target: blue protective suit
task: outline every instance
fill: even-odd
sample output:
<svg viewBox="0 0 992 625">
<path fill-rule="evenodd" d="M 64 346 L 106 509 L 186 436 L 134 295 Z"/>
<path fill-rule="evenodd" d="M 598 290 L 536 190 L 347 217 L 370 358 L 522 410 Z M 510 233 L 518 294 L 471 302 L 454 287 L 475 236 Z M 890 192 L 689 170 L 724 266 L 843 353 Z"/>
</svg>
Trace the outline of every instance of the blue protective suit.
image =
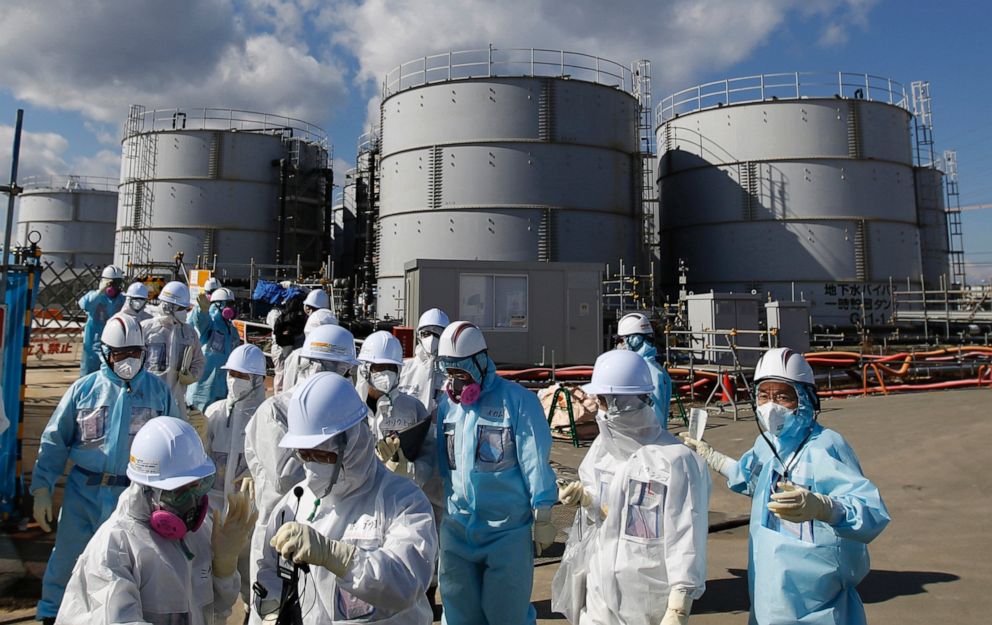
<svg viewBox="0 0 992 625">
<path fill-rule="evenodd" d="M 444 623 L 451 625 L 522 625 L 536 622 L 536 612 L 530 603 L 533 575 L 532 510 L 549 507 L 557 501 L 556 477 L 549 463 L 551 436 L 538 397 L 518 384 L 498 378 L 493 360 L 483 356 L 482 395 L 473 406 L 463 406 L 444 397 L 438 408 L 437 427 L 440 472 L 444 486 L 447 513 L 442 520 L 439 581 L 444 609 Z"/>
<path fill-rule="evenodd" d="M 790 481 L 813 492 L 829 496 L 843 505 L 844 517 L 833 526 L 816 520 L 797 524 L 779 519 L 767 509 L 775 479 L 779 480 L 784 469 L 760 434 L 753 447 L 743 455 L 727 481 L 731 489 L 752 497 L 749 548 L 749 591 L 751 599 L 750 623 L 764 625 L 805 623 L 858 625 L 866 623 L 864 607 L 855 588 L 870 570 L 870 563 L 866 544 L 880 534 L 891 519 L 875 485 L 864 476 L 855 453 L 839 433 L 823 427 L 815 421 L 809 392 L 802 388 L 798 413 L 790 416 L 778 438 L 769 437 L 777 446 L 779 456 L 787 463 L 806 435 L 811 434 L 791 468 Z"/>
<path fill-rule="evenodd" d="M 83 347 L 80 366 L 80 378 L 98 370 L 101 368 L 100 339 L 107 320 L 122 309 L 126 297 L 122 294 L 118 294 L 115 298 L 111 298 L 102 290 L 92 290 L 85 294 L 78 302 L 79 306 L 87 315 L 87 319 L 83 333 Z"/>
<path fill-rule="evenodd" d="M 143 369 L 128 384 L 115 375 L 104 363 L 101 369 L 76 381 L 63 396 L 42 434 L 39 452 L 32 474 L 31 493 L 44 488 L 54 493 L 55 482 L 63 475 L 67 461 L 71 459 L 75 465 L 67 480 L 57 529 L 55 545 L 44 574 L 41 600 L 37 609 L 39 618 L 55 617 L 74 564 L 99 526 L 109 518 L 128 483 L 126 476 L 130 447 L 135 434 L 150 419 L 159 416 L 180 414 L 168 387 L 160 380 Z"/>
<path fill-rule="evenodd" d="M 656 346 L 645 341 L 635 352 L 643 358 L 649 366 L 655 387 L 652 397 L 654 404 L 654 411 L 663 429 L 667 430 L 672 394 L 672 381 L 666 369 L 657 359 L 658 352 Z"/>
<path fill-rule="evenodd" d="M 188 387 L 186 393 L 186 402 L 202 411 L 212 403 L 227 396 L 227 371 L 221 368 L 227 361 L 229 354 L 241 343 L 236 329 L 231 322 L 224 319 L 219 308 L 212 304 L 205 315 L 196 306 L 190 316 L 190 324 L 196 329 L 205 359 L 205 369 L 199 380 Z"/>
</svg>

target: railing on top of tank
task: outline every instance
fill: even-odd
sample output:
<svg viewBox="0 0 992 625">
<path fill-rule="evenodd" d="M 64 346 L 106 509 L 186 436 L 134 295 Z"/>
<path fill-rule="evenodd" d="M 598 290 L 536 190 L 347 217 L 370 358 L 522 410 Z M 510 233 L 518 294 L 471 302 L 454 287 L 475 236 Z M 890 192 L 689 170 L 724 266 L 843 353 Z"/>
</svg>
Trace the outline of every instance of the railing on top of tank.
<svg viewBox="0 0 992 625">
<path fill-rule="evenodd" d="M 616 62 L 586 54 L 559 50 L 524 48 L 499 49 L 491 46 L 484 49 L 453 51 L 427 56 L 401 64 L 386 74 L 382 89 L 383 98 L 407 89 L 433 83 L 464 79 L 502 76 L 506 77 L 523 76 L 571 78 L 615 87 L 629 93 L 633 93 L 633 82 L 631 69 Z"/>
<path fill-rule="evenodd" d="M 328 139 L 325 129 L 305 121 L 285 116 L 252 111 L 222 108 L 199 107 L 190 108 L 157 109 L 145 111 L 142 116 L 142 122 L 131 134 L 168 130 L 236 130 L 256 132 L 289 132 L 291 136 L 326 147 L 328 146 Z"/>
<path fill-rule="evenodd" d="M 44 175 L 27 177 L 18 184 L 25 190 L 48 189 L 55 191 L 80 191 L 85 190 L 108 191 L 117 192 L 120 179 L 109 177 L 70 175 Z"/>
<path fill-rule="evenodd" d="M 794 72 L 767 74 L 733 78 L 702 84 L 678 92 L 663 99 L 656 109 L 658 124 L 663 123 L 679 115 L 717 107 L 770 100 L 781 100 L 838 97 L 848 99 L 862 99 L 887 103 L 909 110 L 910 103 L 904 85 L 888 78 L 860 73 L 838 72 L 834 73 Z"/>
</svg>

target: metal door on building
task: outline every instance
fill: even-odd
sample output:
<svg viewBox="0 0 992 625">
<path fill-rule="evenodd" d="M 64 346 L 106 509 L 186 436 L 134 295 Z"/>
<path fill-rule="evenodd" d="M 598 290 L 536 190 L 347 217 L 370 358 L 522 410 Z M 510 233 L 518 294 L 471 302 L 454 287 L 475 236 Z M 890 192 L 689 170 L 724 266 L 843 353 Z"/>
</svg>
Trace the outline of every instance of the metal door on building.
<svg viewBox="0 0 992 625">
<path fill-rule="evenodd" d="M 599 328 L 600 321 L 599 298 L 599 291 L 595 288 L 585 287 L 567 288 L 566 332 L 565 351 L 564 363 L 573 364 L 592 364 L 599 352 L 600 335 Z"/>
</svg>

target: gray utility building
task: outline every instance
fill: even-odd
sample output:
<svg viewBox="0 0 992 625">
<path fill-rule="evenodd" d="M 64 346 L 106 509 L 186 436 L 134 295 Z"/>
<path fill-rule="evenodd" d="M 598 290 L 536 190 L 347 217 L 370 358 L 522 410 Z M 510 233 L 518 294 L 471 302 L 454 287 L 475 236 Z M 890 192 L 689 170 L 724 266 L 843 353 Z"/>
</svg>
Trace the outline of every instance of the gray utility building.
<svg viewBox="0 0 992 625">
<path fill-rule="evenodd" d="M 940 194 L 940 172 L 931 167 L 914 167 L 910 103 L 906 90 L 895 81 L 863 74 L 822 74 L 788 73 L 730 79 L 693 87 L 664 99 L 658 110 L 657 142 L 659 154 L 660 221 L 664 277 L 673 281 L 680 258 L 687 264 L 689 290 L 760 294 L 777 300 L 806 299 L 815 324 L 885 324 L 891 311 L 889 279 L 918 281 L 948 272 L 947 231 Z"/>
<path fill-rule="evenodd" d="M 423 57 L 400 66 L 386 76 L 381 107 L 381 175 L 378 226 L 377 315 L 400 316 L 405 264 L 419 258 L 507 261 L 593 262 L 617 266 L 621 259 L 636 263 L 640 208 L 639 148 L 638 141 L 639 105 L 630 68 L 583 54 L 546 50 L 503 50 L 493 48 Z"/>
<path fill-rule="evenodd" d="M 592 364 L 602 349 L 601 284 L 604 266 L 593 263 L 563 263 L 430 260 L 418 259 L 405 264 L 405 318 L 416 320 L 424 310 L 436 307 L 445 311 L 452 320 L 468 320 L 484 330 L 492 359 L 499 363 Z"/>
</svg>

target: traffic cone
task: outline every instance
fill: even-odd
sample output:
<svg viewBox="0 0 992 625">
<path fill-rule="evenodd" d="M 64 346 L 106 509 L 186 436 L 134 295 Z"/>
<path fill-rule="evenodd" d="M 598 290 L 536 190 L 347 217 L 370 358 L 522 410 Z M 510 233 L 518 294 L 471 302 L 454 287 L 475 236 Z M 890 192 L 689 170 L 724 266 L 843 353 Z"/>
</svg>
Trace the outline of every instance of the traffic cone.
<svg viewBox="0 0 992 625">
<path fill-rule="evenodd" d="M 721 389 L 721 401 L 725 403 L 732 403 L 732 394 L 734 394 L 735 390 L 733 382 L 729 374 L 724 374 L 722 378 Z"/>
</svg>

